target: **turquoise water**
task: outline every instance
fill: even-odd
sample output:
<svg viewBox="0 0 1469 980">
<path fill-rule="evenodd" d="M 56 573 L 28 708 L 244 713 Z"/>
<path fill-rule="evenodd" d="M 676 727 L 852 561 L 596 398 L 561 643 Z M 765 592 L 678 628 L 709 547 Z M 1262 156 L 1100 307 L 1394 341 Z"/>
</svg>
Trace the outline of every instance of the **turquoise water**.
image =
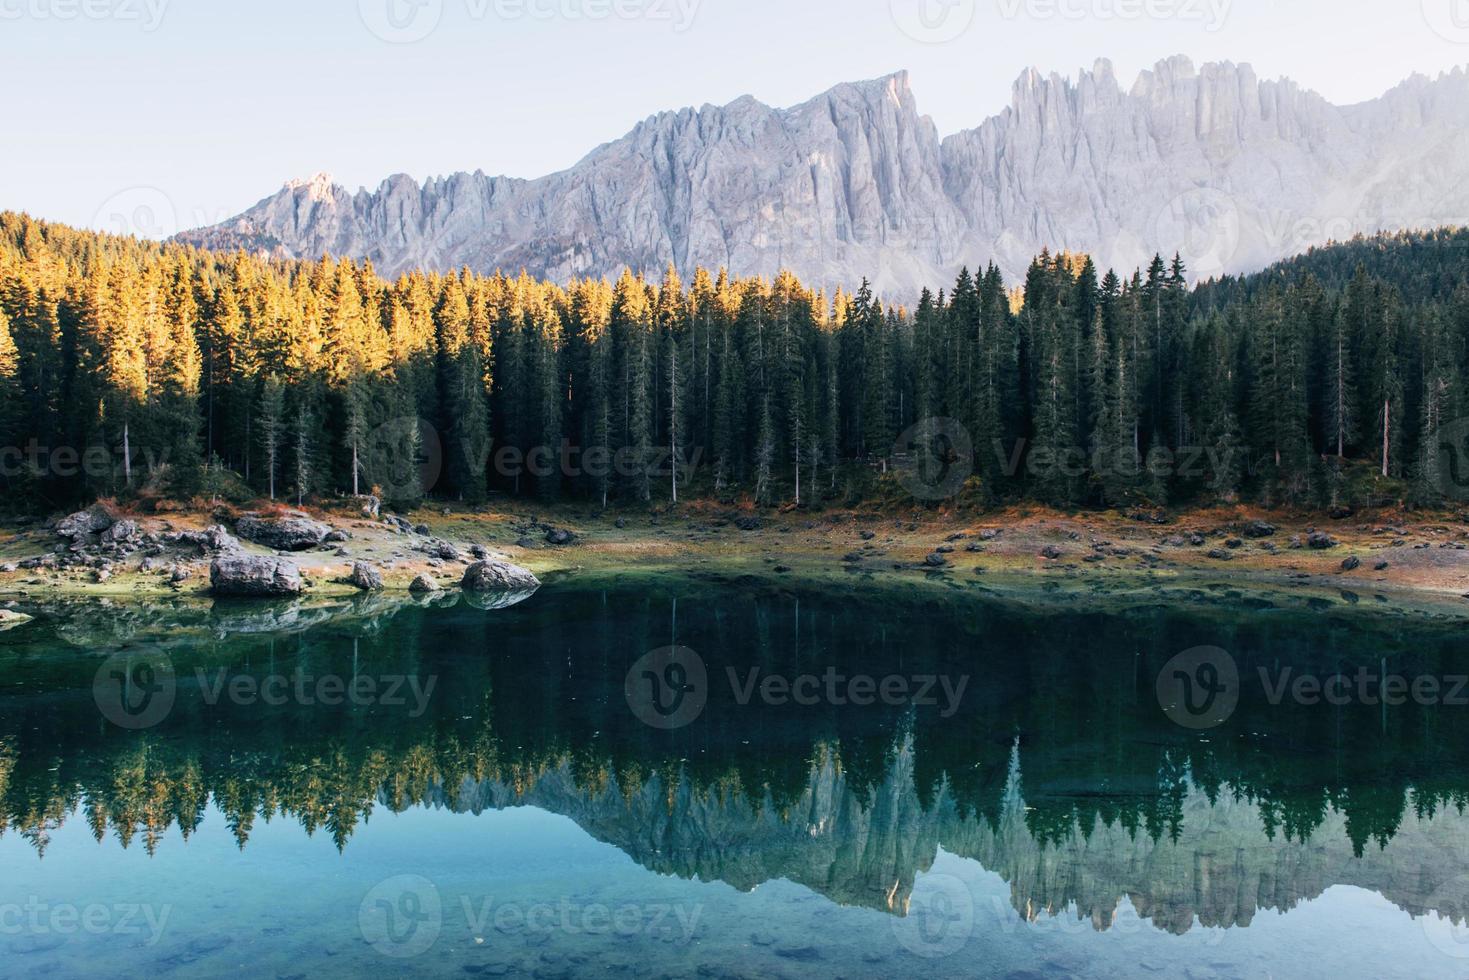
<svg viewBox="0 0 1469 980">
<path fill-rule="evenodd" d="M 1345 608 L 1308 613 L 1228 604 L 1036 613 L 967 594 L 929 598 L 659 582 L 608 590 L 559 583 L 508 609 L 377 603 L 303 607 L 52 608 L 0 639 L 0 976 L 512 976 L 1451 977 L 1469 974 L 1469 938 L 1455 927 L 1469 908 L 1469 710 L 1448 695 L 1465 654 L 1459 627 Z M 1279 695 L 1282 678 L 1356 676 L 1363 670 L 1439 681 L 1441 696 L 1388 705 L 1355 691 L 1345 704 Z M 1187 715 L 1159 688 L 1183 663 L 1189 680 L 1222 692 Z M 1179 655 L 1203 646 L 1225 653 L 1205 669 Z"/>
</svg>

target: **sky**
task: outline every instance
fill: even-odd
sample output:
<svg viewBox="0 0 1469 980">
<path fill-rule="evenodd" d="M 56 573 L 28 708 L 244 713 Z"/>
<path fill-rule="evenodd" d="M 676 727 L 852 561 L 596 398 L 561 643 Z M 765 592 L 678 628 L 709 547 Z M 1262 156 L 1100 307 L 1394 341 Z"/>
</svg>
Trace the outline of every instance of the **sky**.
<svg viewBox="0 0 1469 980">
<path fill-rule="evenodd" d="M 277 190 L 284 181 L 325 171 L 352 190 L 400 172 L 422 178 L 465 170 L 532 178 L 564 168 L 655 112 L 752 96 L 774 105 L 794 105 L 839 83 L 909 69 L 917 103 L 944 135 L 976 125 L 1008 104 L 1013 81 L 1027 66 L 1072 75 L 1101 57 L 1111 58 L 1123 83 L 1168 55 L 1251 63 L 1262 77 L 1288 76 L 1339 104 L 1370 100 L 1415 72 L 1433 75 L 1469 62 L 1469 0 L 248 0 L 0 0 L 0 82 L 9 95 L 0 160 L 0 207 L 66 223 L 156 237 L 229 218 Z"/>
</svg>

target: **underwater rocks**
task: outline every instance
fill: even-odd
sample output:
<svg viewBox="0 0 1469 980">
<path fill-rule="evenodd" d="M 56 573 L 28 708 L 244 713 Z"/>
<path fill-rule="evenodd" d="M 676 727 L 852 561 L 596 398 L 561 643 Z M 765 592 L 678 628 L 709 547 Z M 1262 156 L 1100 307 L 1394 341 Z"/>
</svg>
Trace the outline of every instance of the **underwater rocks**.
<svg viewBox="0 0 1469 980">
<path fill-rule="evenodd" d="M 33 621 L 32 616 L 9 609 L 0 609 L 0 632 L 4 632 Z"/>
</svg>

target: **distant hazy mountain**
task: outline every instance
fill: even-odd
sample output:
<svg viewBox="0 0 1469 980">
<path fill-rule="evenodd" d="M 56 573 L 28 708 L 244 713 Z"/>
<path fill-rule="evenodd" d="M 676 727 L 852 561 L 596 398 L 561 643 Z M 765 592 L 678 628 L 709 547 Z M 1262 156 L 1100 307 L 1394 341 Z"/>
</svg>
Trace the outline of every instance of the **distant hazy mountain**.
<svg viewBox="0 0 1469 980">
<path fill-rule="evenodd" d="M 1014 280 L 1042 247 L 1091 252 L 1102 265 L 1131 270 L 1157 252 L 1181 252 L 1195 276 L 1251 270 L 1329 239 L 1364 232 L 1469 222 L 1469 75 L 1463 68 L 1435 79 L 1415 76 L 1374 101 L 1339 107 L 1287 80 L 1261 81 L 1247 64 L 1194 65 L 1179 56 L 1159 64 L 1123 90 L 1106 60 L 1073 80 L 1028 70 L 1015 83 L 1011 106 L 975 128 L 941 139 L 932 121 L 920 114 L 905 73 L 837 87 L 797 107 L 777 110 L 746 96 L 728 105 L 661 113 L 562 172 L 532 181 L 465 172 L 419 184 L 401 174 L 353 195 L 324 175 L 290 184 L 236 218 L 180 237 L 206 246 L 258 248 L 310 259 L 327 252 L 369 258 L 387 275 L 415 267 L 526 270 L 540 277 L 615 276 L 626 266 L 657 272 L 666 264 L 724 266 L 740 274 L 770 274 L 787 267 L 812 284 L 854 284 L 865 275 L 883 292 L 899 294 L 948 283 L 960 267 L 996 262 Z"/>
</svg>

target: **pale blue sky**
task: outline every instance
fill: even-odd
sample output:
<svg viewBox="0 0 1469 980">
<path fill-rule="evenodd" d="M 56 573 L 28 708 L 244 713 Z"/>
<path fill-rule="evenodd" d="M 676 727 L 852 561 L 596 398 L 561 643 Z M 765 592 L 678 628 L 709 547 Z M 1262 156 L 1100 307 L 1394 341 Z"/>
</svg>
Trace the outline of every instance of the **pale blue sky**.
<svg viewBox="0 0 1469 980">
<path fill-rule="evenodd" d="M 287 179 L 327 170 L 352 189 L 401 171 L 419 178 L 464 169 L 531 177 L 563 168 L 658 110 L 729 101 L 745 93 L 778 106 L 797 103 L 837 83 L 908 68 L 920 107 L 945 134 L 977 124 L 1007 104 L 1012 81 L 1027 65 L 1067 73 L 1109 56 L 1127 85 L 1139 70 L 1170 54 L 1251 62 L 1263 76 L 1286 75 L 1340 103 L 1370 99 L 1416 71 L 1433 74 L 1469 62 L 1469 0 L 248 0 L 0 0 L 0 80 L 7 95 L 6 143 L 0 150 L 0 206 L 74 224 L 159 233 L 221 220 L 265 197 Z"/>
</svg>

